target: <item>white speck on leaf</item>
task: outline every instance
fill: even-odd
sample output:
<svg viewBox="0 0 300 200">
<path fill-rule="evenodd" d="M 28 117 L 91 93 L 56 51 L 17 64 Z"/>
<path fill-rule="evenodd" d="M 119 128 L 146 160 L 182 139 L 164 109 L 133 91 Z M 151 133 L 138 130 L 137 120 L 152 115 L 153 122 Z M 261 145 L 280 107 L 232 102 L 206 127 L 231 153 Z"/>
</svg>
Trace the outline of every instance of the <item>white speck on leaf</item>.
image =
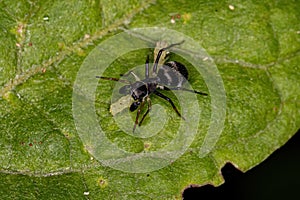
<svg viewBox="0 0 300 200">
<path fill-rule="evenodd" d="M 206 57 L 205 57 L 204 56 L 203 61 L 206 61 L 210 58 Z"/>
<path fill-rule="evenodd" d="M 85 196 L 89 195 L 89 192 L 85 192 L 83 193 Z"/>
</svg>

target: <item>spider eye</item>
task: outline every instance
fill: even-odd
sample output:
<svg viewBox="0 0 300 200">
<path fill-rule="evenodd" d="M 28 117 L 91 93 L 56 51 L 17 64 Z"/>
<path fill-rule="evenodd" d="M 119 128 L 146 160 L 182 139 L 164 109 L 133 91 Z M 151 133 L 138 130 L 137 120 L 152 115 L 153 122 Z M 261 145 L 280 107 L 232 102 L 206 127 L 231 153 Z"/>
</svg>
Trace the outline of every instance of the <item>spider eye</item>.
<svg viewBox="0 0 300 200">
<path fill-rule="evenodd" d="M 136 110 L 140 104 L 140 102 L 136 101 L 138 102 L 133 102 L 130 107 L 130 111 L 132 112 Z"/>
</svg>

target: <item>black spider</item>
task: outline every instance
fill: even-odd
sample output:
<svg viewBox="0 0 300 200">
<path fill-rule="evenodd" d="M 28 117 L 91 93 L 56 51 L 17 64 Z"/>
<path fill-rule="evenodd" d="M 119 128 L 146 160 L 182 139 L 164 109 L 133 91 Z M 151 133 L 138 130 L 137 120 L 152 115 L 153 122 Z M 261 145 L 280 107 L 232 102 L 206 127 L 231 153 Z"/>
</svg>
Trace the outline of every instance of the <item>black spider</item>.
<svg viewBox="0 0 300 200">
<path fill-rule="evenodd" d="M 149 54 L 147 57 L 145 65 L 145 78 L 141 81 L 132 71 L 131 74 L 136 78 L 136 82 L 132 83 L 125 80 L 121 80 L 117 78 L 103 77 L 97 76 L 95 77 L 107 80 L 120 81 L 128 84 L 124 86 L 119 89 L 120 94 L 130 94 L 134 101 L 130 107 L 130 111 L 132 112 L 138 109 L 133 130 L 134 133 L 137 124 L 140 126 L 151 109 L 151 104 L 150 95 L 153 94 L 169 102 L 176 113 L 180 118 L 184 119 L 176 107 L 171 99 L 158 91 L 159 90 L 181 90 L 191 92 L 198 94 L 207 96 L 207 94 L 205 93 L 187 89 L 181 86 L 187 81 L 188 77 L 188 72 L 185 66 L 179 62 L 175 61 L 171 61 L 166 63 L 160 67 L 157 74 L 157 70 L 161 57 L 162 53 L 168 49 L 176 45 L 179 45 L 183 42 L 179 42 L 168 46 L 159 50 L 153 65 L 153 73 L 154 77 L 149 77 Z M 139 116 L 144 105 L 146 100 L 148 104 L 148 109 L 144 114 L 141 120 L 139 122 Z"/>
</svg>

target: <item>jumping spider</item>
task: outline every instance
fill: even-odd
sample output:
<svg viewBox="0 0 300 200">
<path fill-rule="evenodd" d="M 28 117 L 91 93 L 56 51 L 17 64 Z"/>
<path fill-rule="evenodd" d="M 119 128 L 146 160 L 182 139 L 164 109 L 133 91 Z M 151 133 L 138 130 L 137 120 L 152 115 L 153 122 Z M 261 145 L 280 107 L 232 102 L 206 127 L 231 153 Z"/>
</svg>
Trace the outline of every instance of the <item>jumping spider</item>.
<svg viewBox="0 0 300 200">
<path fill-rule="evenodd" d="M 153 94 L 169 102 L 176 113 L 179 117 L 184 118 L 180 113 L 176 107 L 171 99 L 158 91 L 159 90 L 181 90 L 190 92 L 206 96 L 208 94 L 194 90 L 190 90 L 182 87 L 183 84 L 187 81 L 188 77 L 188 72 L 186 68 L 182 63 L 175 61 L 170 61 L 164 64 L 166 56 L 169 52 L 166 51 L 174 46 L 182 44 L 184 41 L 172 44 L 168 46 L 161 42 L 158 42 L 158 45 L 166 45 L 163 48 L 155 49 L 154 53 L 155 61 L 153 65 L 152 77 L 149 76 L 149 54 L 147 57 L 145 65 L 145 78 L 141 81 L 138 76 L 132 72 L 129 73 L 134 76 L 136 80 L 134 83 L 129 82 L 129 81 L 116 78 L 97 76 L 95 77 L 98 78 L 114 81 L 119 81 L 127 84 L 119 89 L 119 93 L 125 95 L 130 95 L 133 99 L 133 103 L 131 103 L 129 110 L 132 112 L 137 110 L 135 122 L 133 129 L 133 133 L 135 130 L 137 125 L 141 126 L 142 123 L 147 115 L 151 109 L 151 104 L 150 95 Z M 140 113 L 146 101 L 148 104 L 148 108 L 142 117 L 140 121 L 139 120 Z M 158 65 L 159 66 L 158 73 L 157 71 Z"/>
</svg>

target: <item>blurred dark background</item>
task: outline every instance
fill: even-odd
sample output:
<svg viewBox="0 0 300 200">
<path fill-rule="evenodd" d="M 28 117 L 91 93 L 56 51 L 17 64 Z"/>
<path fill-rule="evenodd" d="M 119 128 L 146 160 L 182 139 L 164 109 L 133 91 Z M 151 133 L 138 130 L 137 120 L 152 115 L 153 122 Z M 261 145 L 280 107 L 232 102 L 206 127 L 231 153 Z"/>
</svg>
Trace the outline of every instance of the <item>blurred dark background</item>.
<svg viewBox="0 0 300 200">
<path fill-rule="evenodd" d="M 271 155 L 263 162 L 245 173 L 243 173 L 236 169 L 230 164 L 226 164 L 222 169 L 222 173 L 226 183 L 218 187 L 214 187 L 209 185 L 197 188 L 189 188 L 185 190 L 183 196 L 184 200 L 201 199 L 225 199 L 236 200 L 234 199 L 243 200 L 259 200 L 261 199 L 266 200 L 270 199 L 275 200 L 283 199 L 287 200 L 294 199 L 300 199 L 300 130 L 283 146 Z"/>
</svg>

